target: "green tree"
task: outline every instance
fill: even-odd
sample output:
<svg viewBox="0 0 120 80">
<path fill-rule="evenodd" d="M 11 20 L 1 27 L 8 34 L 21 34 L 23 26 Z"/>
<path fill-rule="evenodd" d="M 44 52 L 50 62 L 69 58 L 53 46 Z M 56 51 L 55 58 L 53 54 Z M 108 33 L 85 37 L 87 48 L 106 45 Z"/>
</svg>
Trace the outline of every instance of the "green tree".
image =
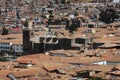
<svg viewBox="0 0 120 80">
<path fill-rule="evenodd" d="M 103 22 L 108 24 L 114 22 L 115 18 L 116 18 L 120 17 L 117 15 L 115 10 L 111 8 L 109 8 L 104 11 L 100 11 L 102 12 L 98 15 L 100 16 L 99 20 L 103 21 Z"/>
<path fill-rule="evenodd" d="M 28 25 L 28 20 L 26 20 L 26 22 L 24 24 L 25 27 L 28 27 L 29 23 Z"/>
</svg>

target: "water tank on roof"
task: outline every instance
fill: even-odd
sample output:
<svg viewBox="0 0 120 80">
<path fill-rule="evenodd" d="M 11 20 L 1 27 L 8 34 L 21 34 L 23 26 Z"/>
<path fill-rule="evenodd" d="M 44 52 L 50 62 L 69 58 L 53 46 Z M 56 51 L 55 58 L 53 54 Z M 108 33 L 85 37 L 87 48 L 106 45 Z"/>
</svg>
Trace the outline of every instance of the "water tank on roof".
<svg viewBox="0 0 120 80">
<path fill-rule="evenodd" d="M 69 16 L 72 20 L 75 16 L 73 15 L 69 15 Z"/>
</svg>

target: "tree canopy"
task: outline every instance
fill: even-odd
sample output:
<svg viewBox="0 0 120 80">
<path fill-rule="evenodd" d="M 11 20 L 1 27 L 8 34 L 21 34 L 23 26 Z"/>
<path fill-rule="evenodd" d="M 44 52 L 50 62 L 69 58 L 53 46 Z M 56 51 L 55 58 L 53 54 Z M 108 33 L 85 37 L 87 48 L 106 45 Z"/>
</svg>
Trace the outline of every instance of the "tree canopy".
<svg viewBox="0 0 120 80">
<path fill-rule="evenodd" d="M 114 20 L 118 17 L 119 17 L 114 9 L 110 8 L 105 9 L 107 10 L 100 11 L 102 12 L 98 15 L 100 16 L 99 20 L 103 21 L 103 22 L 108 24 L 114 22 Z"/>
</svg>

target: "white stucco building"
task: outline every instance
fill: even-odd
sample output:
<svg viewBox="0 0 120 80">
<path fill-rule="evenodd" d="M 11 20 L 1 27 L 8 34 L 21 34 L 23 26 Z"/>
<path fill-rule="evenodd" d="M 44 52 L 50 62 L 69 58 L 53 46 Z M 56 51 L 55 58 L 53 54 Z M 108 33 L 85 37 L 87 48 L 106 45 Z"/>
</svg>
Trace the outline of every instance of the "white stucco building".
<svg viewBox="0 0 120 80">
<path fill-rule="evenodd" d="M 8 35 L 0 36 L 0 54 L 12 52 L 14 54 L 21 55 L 22 52 L 23 54 L 23 44 L 21 36 L 21 34 L 16 34 L 12 35 Z"/>
<path fill-rule="evenodd" d="M 113 0 L 114 3 L 119 3 L 120 1 L 120 0 Z"/>
<path fill-rule="evenodd" d="M 21 43 L 13 43 L 12 45 L 12 49 L 14 52 L 15 53 L 18 55 L 21 55 L 23 52 L 23 44 Z"/>
<path fill-rule="evenodd" d="M 0 53 L 5 52 L 9 52 L 11 48 L 11 43 L 3 40 L 0 40 Z"/>
</svg>

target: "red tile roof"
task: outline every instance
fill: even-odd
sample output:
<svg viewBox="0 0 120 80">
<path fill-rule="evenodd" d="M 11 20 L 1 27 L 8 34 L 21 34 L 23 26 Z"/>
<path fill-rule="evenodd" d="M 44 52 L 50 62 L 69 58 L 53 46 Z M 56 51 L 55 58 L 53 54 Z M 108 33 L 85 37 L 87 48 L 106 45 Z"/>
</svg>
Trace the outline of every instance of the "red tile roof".
<svg viewBox="0 0 120 80">
<path fill-rule="evenodd" d="M 27 64 L 31 62 L 32 61 L 26 60 L 19 60 L 18 63 L 21 64 Z"/>
</svg>

